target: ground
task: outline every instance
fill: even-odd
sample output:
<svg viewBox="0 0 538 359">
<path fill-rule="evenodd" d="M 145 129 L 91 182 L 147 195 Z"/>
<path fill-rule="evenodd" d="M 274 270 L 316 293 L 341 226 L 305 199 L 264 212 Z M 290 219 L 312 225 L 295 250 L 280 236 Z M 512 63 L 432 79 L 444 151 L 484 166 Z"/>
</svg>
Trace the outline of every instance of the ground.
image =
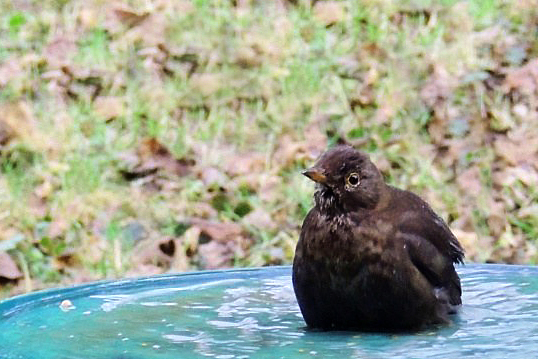
<svg viewBox="0 0 538 359">
<path fill-rule="evenodd" d="M 468 261 L 536 264 L 538 257 L 538 7 L 535 0 L 408 1 L 162 0 L 118 1 L 16 0 L 0 4 L 0 297 L 53 286 L 62 286 L 98 279 L 234 266 L 290 264 L 303 218 L 312 204 L 313 184 L 299 174 L 326 148 L 337 143 L 349 143 L 369 153 L 390 184 L 421 194 L 448 223 L 465 248 Z"/>
</svg>

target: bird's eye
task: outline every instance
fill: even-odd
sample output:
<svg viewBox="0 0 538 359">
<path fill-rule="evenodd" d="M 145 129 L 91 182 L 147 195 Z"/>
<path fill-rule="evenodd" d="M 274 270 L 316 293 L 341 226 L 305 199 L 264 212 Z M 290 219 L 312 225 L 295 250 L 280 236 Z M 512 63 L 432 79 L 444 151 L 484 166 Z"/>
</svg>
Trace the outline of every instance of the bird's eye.
<svg viewBox="0 0 538 359">
<path fill-rule="evenodd" d="M 346 179 L 346 183 L 351 186 L 354 187 L 358 185 L 359 185 L 360 181 L 359 175 L 356 173 L 352 173 L 348 175 Z"/>
</svg>

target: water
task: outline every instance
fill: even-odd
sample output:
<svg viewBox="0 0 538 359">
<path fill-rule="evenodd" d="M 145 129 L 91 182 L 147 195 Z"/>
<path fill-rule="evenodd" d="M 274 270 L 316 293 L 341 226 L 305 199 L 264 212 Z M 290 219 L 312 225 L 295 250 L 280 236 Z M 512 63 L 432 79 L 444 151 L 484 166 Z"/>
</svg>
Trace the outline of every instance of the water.
<svg viewBox="0 0 538 359">
<path fill-rule="evenodd" d="M 483 265 L 468 265 L 457 269 L 462 279 L 464 305 L 452 326 L 413 334 L 395 335 L 342 332 L 312 332 L 305 328 L 292 289 L 289 267 L 207 272 L 92 284 L 86 286 L 30 294 L 0 303 L 0 358 L 49 359 L 92 359 L 210 358 L 223 359 L 260 358 L 482 358 L 538 358 L 538 268 L 517 266 Z M 69 299 L 74 308 L 60 308 L 60 302 Z"/>
</svg>

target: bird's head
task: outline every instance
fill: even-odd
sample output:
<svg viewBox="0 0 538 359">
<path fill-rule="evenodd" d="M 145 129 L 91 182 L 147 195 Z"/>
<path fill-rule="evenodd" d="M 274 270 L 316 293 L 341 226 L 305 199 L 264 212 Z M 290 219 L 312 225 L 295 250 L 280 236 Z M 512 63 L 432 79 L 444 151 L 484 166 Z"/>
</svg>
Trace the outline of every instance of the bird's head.
<svg viewBox="0 0 538 359">
<path fill-rule="evenodd" d="M 316 204 L 322 211 L 342 211 L 346 212 L 374 208 L 379 201 L 382 189 L 385 184 L 382 176 L 377 168 L 370 160 L 368 155 L 349 146 L 337 146 L 327 151 L 319 158 L 314 166 L 304 171 L 303 174 L 317 183 L 317 190 L 314 196 Z"/>
</svg>

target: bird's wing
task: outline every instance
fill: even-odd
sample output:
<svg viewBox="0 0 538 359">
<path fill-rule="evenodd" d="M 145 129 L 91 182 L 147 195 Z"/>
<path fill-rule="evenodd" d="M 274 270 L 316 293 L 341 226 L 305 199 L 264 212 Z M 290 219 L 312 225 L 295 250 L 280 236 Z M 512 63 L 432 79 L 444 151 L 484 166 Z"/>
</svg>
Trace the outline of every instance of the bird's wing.
<svg viewBox="0 0 538 359">
<path fill-rule="evenodd" d="M 399 194 L 407 197 L 401 202 L 408 203 L 412 203 L 413 208 L 403 212 L 400 218 L 398 227 L 402 232 L 421 236 L 425 240 L 431 242 L 441 253 L 450 258 L 453 263 L 463 263 L 464 253 L 463 249 L 457 239 L 450 230 L 448 226 L 431 208 L 428 204 L 419 197 L 412 193 L 398 190 Z"/>
<path fill-rule="evenodd" d="M 399 232 L 397 235 L 404 244 L 404 248 L 406 249 L 413 264 L 432 285 L 433 287 L 445 290 L 449 298 L 450 304 L 455 305 L 461 304 L 461 287 L 460 280 L 455 270 L 451 259 L 445 255 L 430 241 L 419 235 L 403 232 Z"/>
<path fill-rule="evenodd" d="M 442 241 L 445 247 L 448 247 L 447 253 L 450 257 L 454 263 L 463 263 L 464 253 L 463 249 L 457 239 L 448 227 L 448 226 L 438 215 L 434 213 L 432 209 L 428 207 L 428 213 L 430 217 L 431 221 L 430 231 L 430 235 L 428 239 L 435 245 L 437 241 Z"/>
</svg>

